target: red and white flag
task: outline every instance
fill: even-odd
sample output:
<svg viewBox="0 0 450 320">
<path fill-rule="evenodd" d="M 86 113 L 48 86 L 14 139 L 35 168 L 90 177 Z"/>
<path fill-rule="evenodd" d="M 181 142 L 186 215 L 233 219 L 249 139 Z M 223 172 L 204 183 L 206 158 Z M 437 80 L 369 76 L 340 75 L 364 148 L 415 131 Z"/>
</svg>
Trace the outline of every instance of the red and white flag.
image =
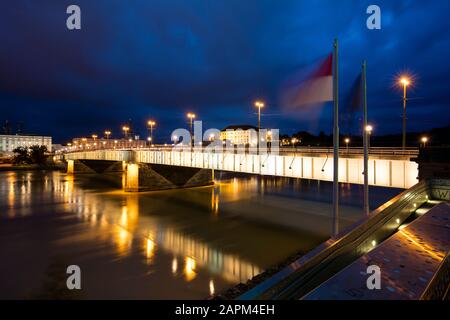
<svg viewBox="0 0 450 320">
<path fill-rule="evenodd" d="M 285 107 L 289 108 L 293 108 L 317 104 L 333 100 L 333 77 L 332 73 L 333 65 L 333 56 L 331 53 L 325 60 L 320 63 L 306 79 L 299 80 L 297 79 L 293 79 L 286 84 L 283 90 L 282 102 Z"/>
</svg>

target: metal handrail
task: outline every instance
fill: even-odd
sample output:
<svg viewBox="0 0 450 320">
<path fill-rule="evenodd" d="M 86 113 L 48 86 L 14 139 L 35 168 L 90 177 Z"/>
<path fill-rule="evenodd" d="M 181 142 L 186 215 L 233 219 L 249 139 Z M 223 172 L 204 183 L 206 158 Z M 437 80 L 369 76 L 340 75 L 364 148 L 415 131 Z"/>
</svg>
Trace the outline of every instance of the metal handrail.
<svg viewBox="0 0 450 320">
<path fill-rule="evenodd" d="M 178 147 L 170 146 L 153 146 L 155 147 L 139 148 L 120 148 L 116 149 L 104 148 L 101 147 L 97 148 L 68 151 L 64 153 L 97 151 L 102 150 L 115 151 L 133 150 L 144 151 L 183 151 L 192 150 L 197 153 L 207 153 L 204 147 L 197 147 L 191 148 L 187 146 Z M 371 147 L 369 151 L 370 155 L 399 156 L 416 156 L 420 153 L 418 148 L 391 148 Z M 333 153 L 333 148 L 315 147 L 282 147 L 277 149 L 279 154 L 329 154 Z M 363 155 L 364 151 L 363 148 L 352 147 L 354 148 L 339 148 L 339 154 L 344 155 Z M 251 153 L 255 154 L 260 153 L 271 153 L 271 148 L 246 148 L 244 153 Z M 238 150 L 233 148 L 231 151 L 227 149 L 223 151 L 226 153 L 238 153 Z M 216 151 L 210 150 L 214 153 Z"/>
</svg>

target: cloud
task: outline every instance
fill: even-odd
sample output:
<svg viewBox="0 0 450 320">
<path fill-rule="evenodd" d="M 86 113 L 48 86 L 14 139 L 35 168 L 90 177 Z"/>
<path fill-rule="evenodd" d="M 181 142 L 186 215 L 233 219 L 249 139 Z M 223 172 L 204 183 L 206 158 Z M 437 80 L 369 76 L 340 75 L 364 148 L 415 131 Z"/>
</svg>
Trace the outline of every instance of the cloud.
<svg viewBox="0 0 450 320">
<path fill-rule="evenodd" d="M 48 130 L 59 139 L 67 139 L 72 134 L 102 130 L 132 118 L 144 133 L 145 118 L 150 116 L 162 119 L 159 134 L 168 136 L 172 129 L 185 124 L 184 114 L 188 109 L 196 111 L 203 119 L 220 127 L 233 123 L 256 122 L 251 104 L 253 99 L 264 98 L 269 103 L 264 120 L 268 126 L 308 129 L 309 119 L 292 121 L 290 115 L 278 115 L 278 87 L 290 75 L 331 51 L 333 38 L 339 36 L 341 44 L 341 96 L 347 91 L 359 71 L 362 59 L 368 59 L 370 120 L 379 123 L 379 132 L 398 132 L 398 118 L 385 116 L 388 110 L 398 110 L 398 92 L 392 88 L 393 75 L 406 68 L 419 76 L 415 93 L 419 99 L 408 110 L 409 121 L 413 122 L 423 116 L 423 109 L 430 105 L 430 118 L 439 118 L 435 125 L 450 123 L 448 108 L 450 97 L 448 93 L 450 65 L 447 61 L 450 51 L 449 21 L 446 17 L 450 4 L 447 0 L 427 1 L 378 1 L 382 11 L 383 30 L 370 32 L 365 26 L 367 1 L 273 1 L 267 0 L 229 1 L 137 0 L 132 1 L 108 0 L 93 1 L 83 0 L 75 1 L 82 8 L 82 30 L 74 32 L 65 29 L 66 7 L 74 1 L 33 1 L 18 0 L 2 9 L 0 16 L 0 100 L 3 120 L 23 121 L 24 111 L 38 110 L 31 127 L 38 133 Z M 324 112 L 318 130 L 329 132 L 330 113 Z M 430 119 L 425 126 L 432 127 L 434 123 Z"/>
</svg>

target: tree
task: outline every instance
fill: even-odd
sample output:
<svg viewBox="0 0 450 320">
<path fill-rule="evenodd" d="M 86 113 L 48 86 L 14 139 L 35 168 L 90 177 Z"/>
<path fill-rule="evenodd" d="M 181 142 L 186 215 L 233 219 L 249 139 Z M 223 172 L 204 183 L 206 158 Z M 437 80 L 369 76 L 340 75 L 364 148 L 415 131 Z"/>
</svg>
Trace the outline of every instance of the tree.
<svg viewBox="0 0 450 320">
<path fill-rule="evenodd" d="M 12 151 L 14 152 L 14 156 L 13 161 L 15 164 L 29 164 L 32 162 L 30 156 L 28 152 L 28 148 L 24 147 L 17 147 Z"/>
<path fill-rule="evenodd" d="M 29 155 L 31 159 L 32 163 L 40 165 L 45 164 L 46 161 L 48 156 L 47 155 L 47 147 L 43 145 L 39 146 L 40 145 L 34 145 L 30 147 L 30 151 Z"/>
</svg>

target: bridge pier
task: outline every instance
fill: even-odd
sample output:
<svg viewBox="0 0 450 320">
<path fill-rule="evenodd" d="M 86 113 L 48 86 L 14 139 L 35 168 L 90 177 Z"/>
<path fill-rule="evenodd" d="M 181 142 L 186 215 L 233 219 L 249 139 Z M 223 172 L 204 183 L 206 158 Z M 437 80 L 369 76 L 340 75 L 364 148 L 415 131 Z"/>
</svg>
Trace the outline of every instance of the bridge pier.
<svg viewBox="0 0 450 320">
<path fill-rule="evenodd" d="M 150 191 L 183 188 L 211 185 L 213 184 L 213 174 L 211 169 L 205 169 L 186 167 L 179 167 L 164 165 L 153 165 L 142 163 L 129 162 L 125 164 L 123 184 L 124 191 L 129 192 Z"/>
</svg>

